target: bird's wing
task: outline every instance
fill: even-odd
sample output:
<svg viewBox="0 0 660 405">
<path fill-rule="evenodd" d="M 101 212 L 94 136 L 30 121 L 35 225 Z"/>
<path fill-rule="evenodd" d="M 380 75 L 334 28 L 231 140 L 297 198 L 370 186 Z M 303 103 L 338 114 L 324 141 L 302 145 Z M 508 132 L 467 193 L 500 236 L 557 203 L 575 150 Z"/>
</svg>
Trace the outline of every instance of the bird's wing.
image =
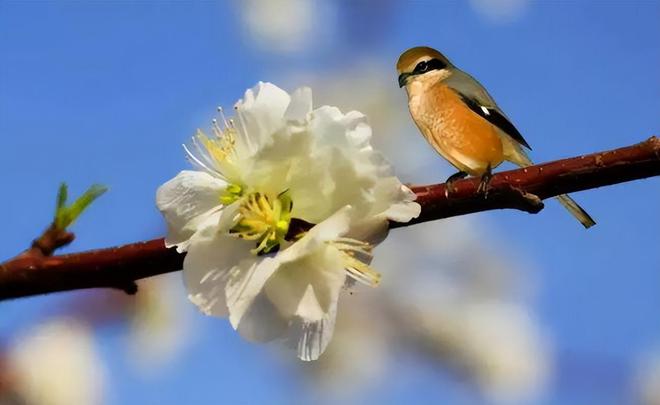
<svg viewBox="0 0 660 405">
<path fill-rule="evenodd" d="M 475 79 L 468 74 L 460 70 L 456 70 L 443 82 L 459 95 L 469 108 L 508 135 L 517 142 L 531 150 L 531 148 L 527 142 L 507 117 L 483 86 Z"/>
</svg>

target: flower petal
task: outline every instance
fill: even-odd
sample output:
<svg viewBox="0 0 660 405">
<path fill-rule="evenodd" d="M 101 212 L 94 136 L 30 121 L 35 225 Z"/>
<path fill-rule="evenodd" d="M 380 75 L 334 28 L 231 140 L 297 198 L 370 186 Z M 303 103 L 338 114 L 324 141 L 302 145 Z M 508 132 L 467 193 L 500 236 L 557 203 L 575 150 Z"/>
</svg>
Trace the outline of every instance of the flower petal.
<svg viewBox="0 0 660 405">
<path fill-rule="evenodd" d="M 318 223 L 343 206 L 349 204 L 364 215 L 370 215 L 374 204 L 381 204 L 380 213 L 390 207 L 378 200 L 375 187 L 380 179 L 392 176 L 392 167 L 384 157 L 370 146 L 371 130 L 363 114 L 353 111 L 345 115 L 336 108 L 325 106 L 311 112 L 308 131 L 313 139 L 313 146 L 306 157 L 299 159 L 299 164 L 292 169 L 290 175 L 291 195 L 295 202 L 293 215 L 312 223 Z"/>
<path fill-rule="evenodd" d="M 241 336 L 250 341 L 261 342 L 267 342 L 285 336 L 289 327 L 290 320 L 282 317 L 277 309 L 262 291 L 253 300 L 241 318 L 236 327 Z"/>
<path fill-rule="evenodd" d="M 321 245 L 308 254 L 301 257 L 296 260 L 282 264 L 264 286 L 265 293 L 284 317 L 298 316 L 310 320 L 320 320 L 330 308 L 344 282 L 346 276 L 342 264 L 341 258 L 337 250 L 326 245 Z"/>
<path fill-rule="evenodd" d="M 225 233 L 229 231 L 237 223 L 240 218 L 239 212 L 241 204 L 244 202 L 245 198 L 240 198 L 240 199 L 229 205 L 224 208 L 220 216 L 218 223 L 218 232 Z"/>
<path fill-rule="evenodd" d="M 401 184 L 398 178 L 394 177 L 388 177 L 383 179 L 379 180 L 374 192 L 376 202 L 373 208 L 373 214 L 377 214 L 382 213 L 387 219 L 398 222 L 404 223 L 418 217 L 421 212 L 421 206 L 415 202 L 416 197 L 415 193 L 407 187 Z"/>
<path fill-rule="evenodd" d="M 330 146 L 317 149 L 308 159 L 303 169 L 292 172 L 290 183 L 291 194 L 294 204 L 292 215 L 312 223 L 319 223 L 342 207 L 350 204 L 357 211 L 361 211 L 366 216 L 369 212 L 373 197 L 371 191 L 377 179 L 369 169 L 354 159 L 346 150 L 336 146 Z"/>
<path fill-rule="evenodd" d="M 189 299 L 203 312 L 208 315 L 223 317 L 228 315 L 225 289 L 233 269 L 237 266 L 244 266 L 249 267 L 258 259 L 249 253 L 253 243 L 229 236 L 218 235 L 214 238 L 208 238 L 202 237 L 196 238 L 189 248 L 183 264 L 183 270 L 184 282 L 188 292 Z"/>
<path fill-rule="evenodd" d="M 234 268 L 227 282 L 225 291 L 227 304 L 229 311 L 229 319 L 234 329 L 238 329 L 239 325 L 250 308 L 261 292 L 265 283 L 277 269 L 278 265 L 277 261 L 270 257 L 262 258 L 256 258 L 251 262 L 245 261 Z"/>
<path fill-rule="evenodd" d="M 389 224 L 387 218 L 381 214 L 377 216 L 367 216 L 367 217 L 354 220 L 346 237 L 368 243 L 374 247 L 381 243 L 387 236 L 389 232 Z"/>
<path fill-rule="evenodd" d="M 182 252 L 187 249 L 188 242 L 195 232 L 213 225 L 217 218 L 222 207 L 218 198 L 227 186 L 225 182 L 204 172 L 194 171 L 183 171 L 161 186 L 157 191 L 156 202 L 159 210 L 163 213 L 168 225 L 168 234 L 166 238 L 166 247 L 177 246 L 177 251 Z"/>
<path fill-rule="evenodd" d="M 297 260 L 317 248 L 325 242 L 334 240 L 348 232 L 351 220 L 354 216 L 354 209 L 350 206 L 345 206 L 317 225 L 316 225 L 301 238 L 276 256 L 277 260 L 281 263 L 293 262 Z"/>
<path fill-rule="evenodd" d="M 291 326 L 289 340 L 288 341 L 297 345 L 298 358 L 304 361 L 311 361 L 316 360 L 323 354 L 332 338 L 336 319 L 337 301 L 335 300 L 329 309 L 320 320 L 311 321 L 301 317 L 295 319 Z"/>
<path fill-rule="evenodd" d="M 311 130 L 318 141 L 320 145 L 328 146 L 332 145 L 344 148 L 350 147 L 350 151 L 359 151 L 365 148 L 372 150 L 370 143 L 372 132 L 365 115 L 356 111 L 351 111 L 344 115 L 338 108 L 329 106 L 323 106 L 312 111 L 310 124 Z"/>
<path fill-rule="evenodd" d="M 298 357 L 306 361 L 315 360 L 323 353 L 331 339 L 333 333 L 338 299 L 342 288 L 347 279 L 340 253 L 324 242 L 336 239 L 348 231 L 348 226 L 351 220 L 352 208 L 347 206 L 313 228 L 300 240 L 281 253 L 278 258 L 282 263 L 277 271 L 268 281 L 264 287 L 265 294 L 284 319 L 290 319 L 291 324 L 288 340 L 297 347 Z"/>
<path fill-rule="evenodd" d="M 283 117 L 288 120 L 301 122 L 305 120 L 307 116 L 312 110 L 312 90 L 308 87 L 301 87 L 292 93 L 291 97 L 291 101 Z"/>
<path fill-rule="evenodd" d="M 247 158 L 260 149 L 261 145 L 268 141 L 273 133 L 283 126 L 283 116 L 291 100 L 290 96 L 283 90 L 271 83 L 260 82 L 254 87 L 246 91 L 243 99 L 238 101 L 235 106 L 237 118 L 237 152 Z"/>
<path fill-rule="evenodd" d="M 350 207 L 345 207 L 323 223 L 316 226 L 302 238 L 273 257 L 260 258 L 253 262 L 245 262 L 232 270 L 226 285 L 226 297 L 232 326 L 247 339 L 255 341 L 267 341 L 284 335 L 295 317 L 306 324 L 324 321 L 334 310 L 339 292 L 346 277 L 337 251 L 326 246 L 325 241 L 332 240 L 347 231 L 350 218 Z M 323 335 L 323 349 L 331 337 Z M 332 331 L 326 326 L 324 334 Z"/>
<path fill-rule="evenodd" d="M 279 311 L 283 318 L 293 320 L 291 332 L 289 338 L 297 342 L 299 357 L 304 360 L 315 360 L 324 351 L 332 336 L 338 298 L 346 279 L 346 275 L 340 255 L 336 249 L 324 244 L 320 246 L 311 254 L 302 257 L 297 260 L 283 264 L 273 276 L 269 279 L 264 288 L 267 297 Z"/>
</svg>

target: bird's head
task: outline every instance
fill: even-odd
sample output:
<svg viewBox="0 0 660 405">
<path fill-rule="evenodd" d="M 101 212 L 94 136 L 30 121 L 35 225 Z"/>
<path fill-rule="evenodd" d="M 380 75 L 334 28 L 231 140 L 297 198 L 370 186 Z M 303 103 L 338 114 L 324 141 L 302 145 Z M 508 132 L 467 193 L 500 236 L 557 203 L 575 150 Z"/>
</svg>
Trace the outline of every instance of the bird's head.
<svg viewBox="0 0 660 405">
<path fill-rule="evenodd" d="M 407 50 L 401 54 L 397 63 L 398 81 L 400 87 L 418 81 L 423 82 L 431 80 L 435 81 L 440 80 L 450 75 L 450 71 L 453 67 L 450 61 L 438 51 L 429 47 L 415 47 Z"/>
</svg>

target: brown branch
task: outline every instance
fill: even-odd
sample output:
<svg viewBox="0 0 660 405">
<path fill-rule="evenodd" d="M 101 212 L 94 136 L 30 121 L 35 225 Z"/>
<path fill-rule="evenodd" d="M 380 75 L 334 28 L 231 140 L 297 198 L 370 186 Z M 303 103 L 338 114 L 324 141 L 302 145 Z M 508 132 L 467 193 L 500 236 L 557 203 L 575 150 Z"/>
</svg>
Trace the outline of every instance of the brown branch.
<svg viewBox="0 0 660 405">
<path fill-rule="evenodd" d="M 489 210 L 512 208 L 534 213 L 538 212 L 544 207 L 541 202 L 529 197 L 530 194 L 542 200 L 562 194 L 596 188 L 660 175 L 660 139 L 654 136 L 639 144 L 614 150 L 560 160 L 516 170 L 507 171 L 496 174 L 492 177 L 487 198 L 477 192 L 480 179 L 474 178 L 466 179 L 453 184 L 453 191 L 449 199 L 445 195 L 447 191 L 445 184 L 411 187 L 417 195 L 417 201 L 423 206 L 422 213 L 417 219 L 405 224 L 392 224 L 391 228 L 411 225 L 417 223 Z"/>
<path fill-rule="evenodd" d="M 87 288 L 117 288 L 133 294 L 137 287 L 129 288 L 136 280 L 181 269 L 184 255 L 178 254 L 175 249 L 165 249 L 163 238 L 149 241 L 135 243 L 118 247 L 96 250 L 73 254 L 39 258 L 31 257 L 18 257 L 0 265 L 0 299 L 14 298 L 38 294 Z"/>
<path fill-rule="evenodd" d="M 25 256 L 42 257 L 51 256 L 54 251 L 71 243 L 75 238 L 74 234 L 58 227 L 53 223 L 36 239 L 32 243 L 31 247 L 22 253 L 17 257 L 27 257 Z"/>
<path fill-rule="evenodd" d="M 451 196 L 446 196 L 446 184 L 412 187 L 422 208 L 420 217 L 408 223 L 391 223 L 392 229 L 417 223 L 489 210 L 511 208 L 533 213 L 539 212 L 543 207 L 541 200 L 562 194 L 605 186 L 660 175 L 660 139 L 653 137 L 639 144 L 610 151 L 556 161 L 527 168 L 498 173 L 493 176 L 487 197 L 477 192 L 479 179 L 467 179 L 455 182 Z M 96 287 L 117 288 L 132 293 L 135 280 L 182 269 L 184 254 L 165 248 L 163 238 L 118 247 L 58 256 L 23 254 L 0 265 L 0 300 L 46 293 Z M 311 225 L 300 222 L 298 230 Z M 38 248 L 43 248 L 40 243 L 35 243 Z"/>
</svg>

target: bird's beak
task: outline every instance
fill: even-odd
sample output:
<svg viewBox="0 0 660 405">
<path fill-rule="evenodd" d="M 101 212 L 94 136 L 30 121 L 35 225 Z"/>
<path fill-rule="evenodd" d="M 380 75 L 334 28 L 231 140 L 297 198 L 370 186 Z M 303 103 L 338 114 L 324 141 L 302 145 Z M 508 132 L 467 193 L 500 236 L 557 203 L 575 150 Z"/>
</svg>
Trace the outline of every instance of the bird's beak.
<svg viewBox="0 0 660 405">
<path fill-rule="evenodd" d="M 399 87 L 401 88 L 401 87 L 405 86 L 408 78 L 408 77 L 412 75 L 409 73 L 401 73 L 398 78 Z"/>
</svg>

